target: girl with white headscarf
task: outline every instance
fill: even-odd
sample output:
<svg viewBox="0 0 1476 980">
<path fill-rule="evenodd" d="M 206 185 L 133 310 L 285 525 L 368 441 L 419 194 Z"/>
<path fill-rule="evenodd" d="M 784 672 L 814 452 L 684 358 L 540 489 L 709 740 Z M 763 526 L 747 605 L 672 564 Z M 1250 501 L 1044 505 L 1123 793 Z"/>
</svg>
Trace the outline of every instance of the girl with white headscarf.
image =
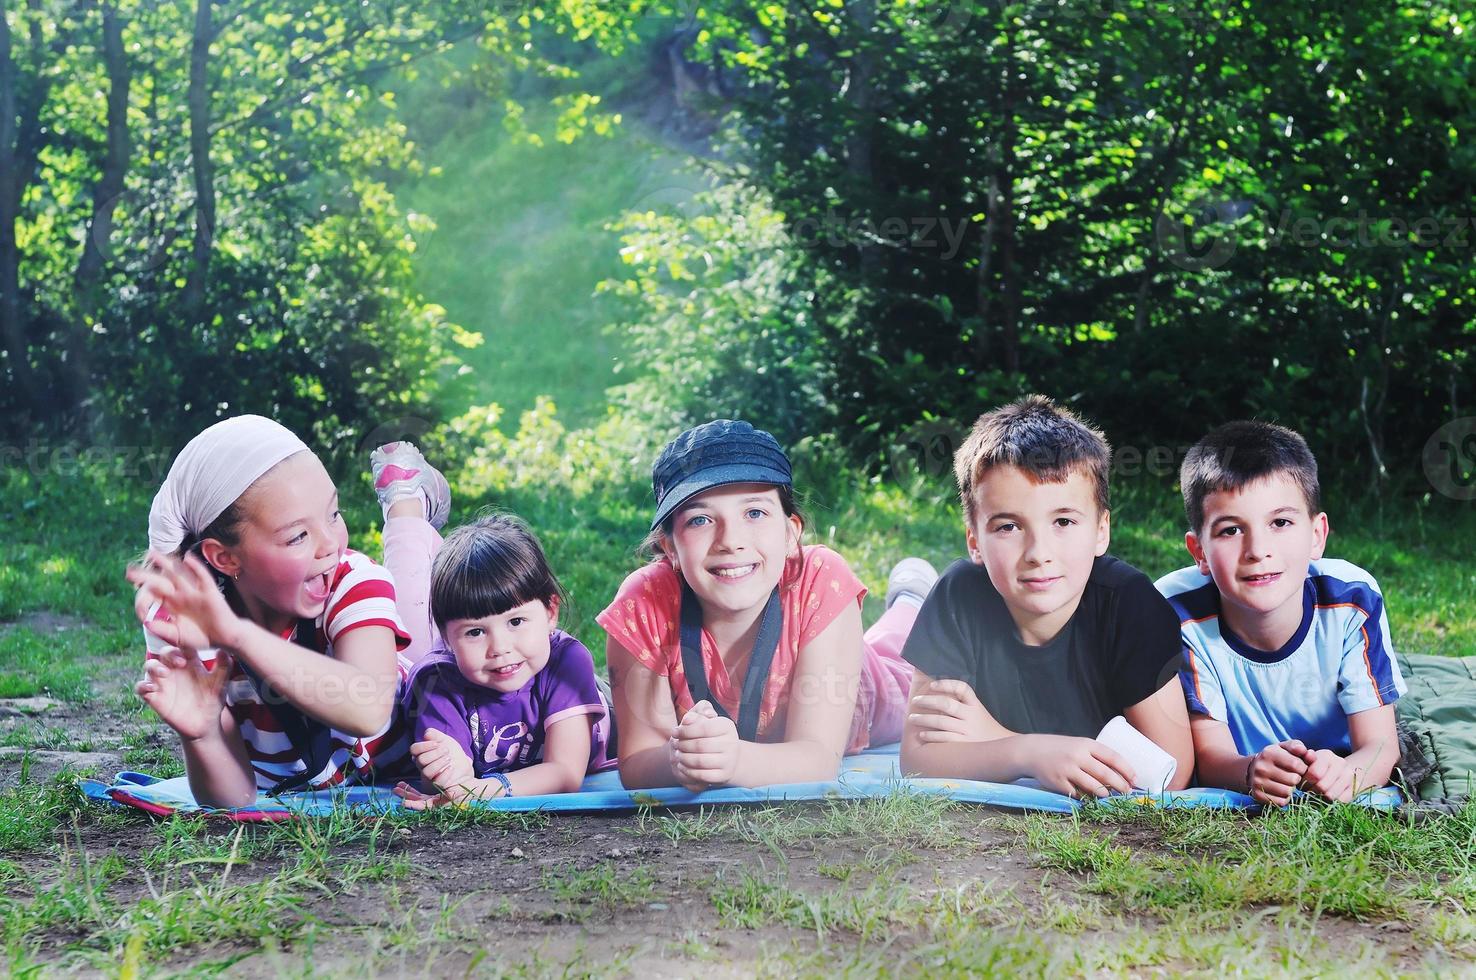
<svg viewBox="0 0 1476 980">
<path fill-rule="evenodd" d="M 129 568 L 127 576 L 138 588 L 135 610 L 163 651 L 150 658 L 136 692 L 181 736 L 192 793 L 203 806 L 247 806 L 262 789 L 274 792 L 331 786 L 347 779 L 390 779 L 402 773 L 408 749 L 393 705 L 409 665 L 398 654 L 410 641 L 396 610 L 393 580 L 385 570 L 349 548 L 334 483 L 316 456 L 289 429 L 261 416 L 239 416 L 213 425 L 193 439 L 176 458 L 150 509 L 148 566 Z"/>
</svg>

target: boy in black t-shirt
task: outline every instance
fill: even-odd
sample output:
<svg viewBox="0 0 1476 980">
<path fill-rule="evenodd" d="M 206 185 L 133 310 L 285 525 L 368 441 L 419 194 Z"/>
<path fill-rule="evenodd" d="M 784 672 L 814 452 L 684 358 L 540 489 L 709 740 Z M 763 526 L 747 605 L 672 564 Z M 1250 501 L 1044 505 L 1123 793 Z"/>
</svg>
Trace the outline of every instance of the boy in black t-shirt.
<svg viewBox="0 0 1476 980">
<path fill-rule="evenodd" d="M 1178 618 L 1145 574 L 1106 554 L 1110 533 L 1107 478 L 1110 449 L 1102 434 L 1038 394 L 983 415 L 954 459 L 964 511 L 969 559 L 951 565 L 928 595 L 902 654 L 917 670 L 900 753 L 905 774 L 1008 782 L 1031 776 L 1049 790 L 1083 797 L 1130 791 L 1136 775 L 1119 754 L 1093 737 L 1118 714 L 1175 758 L 1178 767 L 1168 789 L 1183 788 L 1192 775 L 1194 757 L 1184 696 L 1176 677 L 1181 648 Z"/>
</svg>

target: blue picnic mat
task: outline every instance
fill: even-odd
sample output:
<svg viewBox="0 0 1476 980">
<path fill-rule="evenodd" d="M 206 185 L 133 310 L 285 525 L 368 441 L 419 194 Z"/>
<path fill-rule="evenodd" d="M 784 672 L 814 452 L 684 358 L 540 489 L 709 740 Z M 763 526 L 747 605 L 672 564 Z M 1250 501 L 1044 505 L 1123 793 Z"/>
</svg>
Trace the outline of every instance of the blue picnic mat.
<svg viewBox="0 0 1476 980">
<path fill-rule="evenodd" d="M 520 796 L 473 802 L 469 806 L 507 812 L 626 813 L 646 808 L 683 808 L 717 804 L 750 804 L 878 798 L 898 793 L 913 793 L 1015 810 L 1069 813 L 1090 804 L 1029 785 L 937 778 L 902 778 L 898 768 L 898 746 L 890 745 L 845 758 L 837 780 L 746 788 L 728 787 L 693 793 L 677 787 L 645 790 L 625 790 L 615 771 L 588 776 L 578 792 L 537 796 Z M 123 772 L 110 783 L 91 780 L 81 782 L 84 793 L 95 801 L 134 806 L 159 814 L 200 812 L 233 820 L 268 821 L 329 814 L 346 806 L 374 814 L 403 809 L 402 803 L 387 786 L 359 786 L 290 794 L 275 799 L 262 794 L 251 806 L 227 810 L 202 807 L 193 800 L 186 777 L 159 779 L 141 773 Z M 1161 794 L 1116 797 L 1116 802 L 1158 807 L 1260 810 L 1248 795 L 1217 789 L 1199 788 Z M 1396 788 L 1384 787 L 1360 799 L 1359 803 L 1379 809 L 1394 809 L 1403 799 Z"/>
</svg>

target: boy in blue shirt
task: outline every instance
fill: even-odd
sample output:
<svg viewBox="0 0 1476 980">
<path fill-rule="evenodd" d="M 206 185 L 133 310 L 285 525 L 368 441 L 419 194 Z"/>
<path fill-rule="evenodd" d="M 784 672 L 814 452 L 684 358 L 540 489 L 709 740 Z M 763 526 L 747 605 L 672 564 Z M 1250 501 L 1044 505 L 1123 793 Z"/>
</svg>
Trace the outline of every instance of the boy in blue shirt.
<svg viewBox="0 0 1476 980">
<path fill-rule="evenodd" d="M 1298 787 L 1344 803 L 1361 791 L 1386 784 L 1399 755 L 1393 703 L 1406 689 L 1393 652 L 1382 596 L 1373 576 L 1349 562 L 1322 558 L 1330 526 L 1320 509 L 1317 464 L 1304 439 L 1289 429 L 1263 422 L 1237 421 L 1213 430 L 1189 451 L 1180 469 L 1181 486 L 1190 528 L 1184 541 L 1196 565 L 1167 575 L 1156 583 L 1179 615 L 1185 656 L 1180 676 L 1189 707 L 1199 783 L 1247 792 L 1261 802 L 1284 806 Z"/>
</svg>

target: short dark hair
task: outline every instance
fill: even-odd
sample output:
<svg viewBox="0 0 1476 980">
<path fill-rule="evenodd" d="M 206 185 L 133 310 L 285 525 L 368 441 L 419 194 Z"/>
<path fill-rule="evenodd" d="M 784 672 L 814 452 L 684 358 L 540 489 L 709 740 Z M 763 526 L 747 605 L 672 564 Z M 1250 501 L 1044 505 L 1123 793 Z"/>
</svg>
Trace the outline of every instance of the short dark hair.
<svg viewBox="0 0 1476 980">
<path fill-rule="evenodd" d="M 1180 484 L 1190 531 L 1199 532 L 1205 519 L 1204 502 L 1210 493 L 1236 490 L 1274 474 L 1284 473 L 1291 478 L 1302 492 L 1311 515 L 1320 512 L 1320 488 L 1316 460 L 1303 437 L 1289 428 L 1263 421 L 1241 420 L 1222 425 L 1201 438 L 1187 453 L 1180 470 Z"/>
<path fill-rule="evenodd" d="M 432 617 L 443 633 L 448 622 L 463 619 L 479 619 L 500 614 L 531 601 L 564 600 L 564 590 L 550 568 L 537 538 L 522 520 L 510 514 L 489 514 L 450 533 L 437 553 L 432 566 L 430 596 Z"/>
<path fill-rule="evenodd" d="M 1073 471 L 1083 471 L 1093 481 L 1098 512 L 1109 510 L 1108 471 L 1112 452 L 1103 432 L 1088 425 L 1072 411 L 1057 406 L 1048 398 L 1036 393 L 980 416 L 954 458 L 954 471 L 966 519 L 971 525 L 974 519 L 974 487 L 989 469 L 1003 465 L 1015 466 L 1039 482 L 1063 483 Z"/>
</svg>

